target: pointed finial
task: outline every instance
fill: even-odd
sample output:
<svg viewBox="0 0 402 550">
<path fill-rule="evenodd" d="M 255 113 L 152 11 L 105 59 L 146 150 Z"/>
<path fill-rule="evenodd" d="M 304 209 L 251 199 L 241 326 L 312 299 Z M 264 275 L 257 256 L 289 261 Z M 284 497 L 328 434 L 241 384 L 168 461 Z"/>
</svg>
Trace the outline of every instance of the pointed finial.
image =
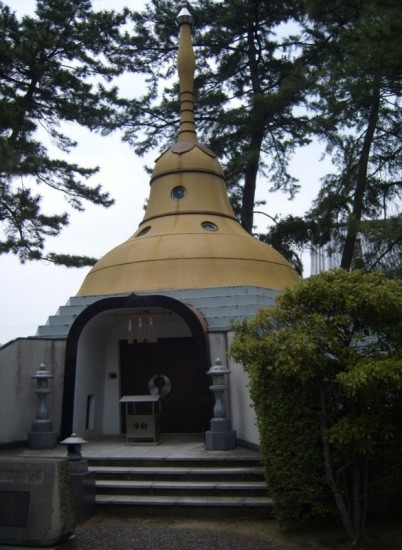
<svg viewBox="0 0 402 550">
<path fill-rule="evenodd" d="M 180 84 L 181 115 L 180 120 L 180 127 L 178 141 L 189 141 L 193 142 L 197 141 L 194 118 L 194 108 L 193 93 L 194 83 L 195 59 L 191 37 L 191 27 L 193 23 L 193 18 L 187 8 L 183 7 L 178 15 L 177 20 L 180 30 L 180 38 L 178 54 L 178 69 Z"/>
<path fill-rule="evenodd" d="M 189 23 L 187 24 L 193 25 L 194 24 L 194 20 L 191 14 L 185 5 L 181 10 L 177 17 L 177 22 L 179 26 L 184 23 Z"/>
</svg>

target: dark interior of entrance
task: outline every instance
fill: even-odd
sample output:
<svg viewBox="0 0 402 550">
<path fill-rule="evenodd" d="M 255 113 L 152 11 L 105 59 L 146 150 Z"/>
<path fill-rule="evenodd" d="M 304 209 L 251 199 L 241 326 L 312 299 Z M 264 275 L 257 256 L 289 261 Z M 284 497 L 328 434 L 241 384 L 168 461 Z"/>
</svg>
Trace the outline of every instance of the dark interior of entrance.
<svg viewBox="0 0 402 550">
<path fill-rule="evenodd" d="M 163 379 L 170 381 L 171 389 L 169 394 L 161 397 L 161 433 L 194 433 L 203 431 L 201 407 L 201 373 L 196 369 L 194 338 L 178 338 L 160 339 L 155 343 L 137 343 L 129 345 L 127 341 L 120 341 L 120 395 L 150 395 L 149 382 L 154 379 L 156 387 L 163 386 Z M 121 414 L 122 430 L 125 433 L 125 416 L 122 408 Z"/>
</svg>

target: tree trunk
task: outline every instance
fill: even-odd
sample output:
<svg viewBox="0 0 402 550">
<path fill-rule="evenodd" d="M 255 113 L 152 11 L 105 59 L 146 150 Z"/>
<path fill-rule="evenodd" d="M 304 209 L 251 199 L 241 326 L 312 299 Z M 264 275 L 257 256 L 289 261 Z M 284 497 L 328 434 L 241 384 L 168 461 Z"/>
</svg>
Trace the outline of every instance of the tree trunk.
<svg viewBox="0 0 402 550">
<path fill-rule="evenodd" d="M 9 138 L 9 142 L 14 145 L 18 140 L 24 134 L 26 130 L 26 114 L 30 106 L 34 105 L 33 104 L 33 100 L 38 83 L 38 79 L 32 79 L 29 84 L 26 92 L 25 96 L 20 99 L 20 105 L 18 111 L 18 115 L 14 124 L 11 134 Z"/>
<path fill-rule="evenodd" d="M 260 53 L 256 47 L 255 38 L 255 28 L 251 26 L 247 34 L 247 47 L 248 64 L 250 72 L 250 78 L 252 86 L 254 102 L 250 118 L 250 134 L 249 145 L 246 154 L 245 178 L 242 197 L 241 216 L 241 224 L 243 228 L 251 234 L 253 229 L 254 208 L 257 177 L 259 167 L 262 143 L 264 138 L 265 120 L 265 114 L 258 107 L 258 100 L 262 94 L 261 89 L 259 73 L 259 59 Z"/>
<path fill-rule="evenodd" d="M 352 484 L 352 499 L 353 521 L 354 530 L 355 536 L 354 545 L 355 547 L 359 545 L 361 541 L 362 537 L 362 523 L 361 525 L 362 517 L 361 494 L 361 477 L 360 462 L 359 458 L 355 454 L 353 458 L 352 477 L 353 475 Z"/>
<path fill-rule="evenodd" d="M 334 498 L 346 533 L 350 540 L 355 541 L 355 533 L 351 516 L 347 508 L 344 497 L 337 483 L 333 469 L 330 449 L 327 437 L 327 429 L 328 421 L 324 387 L 322 382 L 321 384 L 320 390 L 321 412 L 321 438 L 323 446 L 326 478 L 329 486 Z"/>
<path fill-rule="evenodd" d="M 378 85 L 374 92 L 369 115 L 367 127 L 359 160 L 357 178 L 352 204 L 352 211 L 348 219 L 347 230 L 340 267 L 347 270 L 351 270 L 359 226 L 362 216 L 364 196 L 367 186 L 368 167 L 371 149 L 379 115 L 380 103 L 380 86 Z"/>
<path fill-rule="evenodd" d="M 261 148 L 264 135 L 264 131 L 262 127 L 254 131 L 250 140 L 249 152 L 246 164 L 245 175 L 245 180 L 243 190 L 241 212 L 241 224 L 243 228 L 251 234 L 253 229 L 254 206 L 255 202 L 256 185 L 260 159 Z"/>
</svg>

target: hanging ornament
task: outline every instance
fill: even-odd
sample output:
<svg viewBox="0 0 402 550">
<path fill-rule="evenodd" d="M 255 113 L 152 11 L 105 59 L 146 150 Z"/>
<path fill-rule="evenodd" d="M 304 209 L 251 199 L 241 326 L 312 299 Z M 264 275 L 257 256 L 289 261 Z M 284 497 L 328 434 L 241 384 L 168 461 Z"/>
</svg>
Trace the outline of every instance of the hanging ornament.
<svg viewBox="0 0 402 550">
<path fill-rule="evenodd" d="M 137 342 L 139 343 L 143 343 L 144 341 L 144 337 L 143 330 L 142 319 L 140 315 L 138 318 L 138 323 Z"/>
<path fill-rule="evenodd" d="M 134 331 L 133 327 L 133 323 L 131 319 L 129 319 L 128 324 L 128 344 L 131 345 L 135 343 Z"/>
<path fill-rule="evenodd" d="M 148 337 L 147 339 L 148 343 L 155 343 L 157 342 L 157 338 L 156 337 L 153 323 L 152 316 L 149 316 L 148 323 L 149 323 L 148 330 Z"/>
</svg>

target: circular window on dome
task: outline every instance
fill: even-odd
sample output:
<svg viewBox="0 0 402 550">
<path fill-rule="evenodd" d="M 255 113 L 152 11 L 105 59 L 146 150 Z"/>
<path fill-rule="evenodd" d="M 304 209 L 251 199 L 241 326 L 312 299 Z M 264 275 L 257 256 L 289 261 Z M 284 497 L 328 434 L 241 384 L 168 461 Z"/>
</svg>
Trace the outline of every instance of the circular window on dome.
<svg viewBox="0 0 402 550">
<path fill-rule="evenodd" d="M 214 232 L 218 230 L 218 226 L 212 222 L 208 221 L 206 221 L 201 223 L 201 225 L 203 229 L 210 232 Z"/>
<path fill-rule="evenodd" d="M 171 193 L 171 197 L 175 200 L 179 200 L 185 197 L 187 193 L 187 191 L 185 187 L 181 186 L 177 186 L 175 187 L 174 187 Z"/>
<path fill-rule="evenodd" d="M 151 227 L 152 226 L 147 226 L 141 230 L 137 235 L 137 237 L 141 237 L 145 235 L 150 231 Z"/>
</svg>

